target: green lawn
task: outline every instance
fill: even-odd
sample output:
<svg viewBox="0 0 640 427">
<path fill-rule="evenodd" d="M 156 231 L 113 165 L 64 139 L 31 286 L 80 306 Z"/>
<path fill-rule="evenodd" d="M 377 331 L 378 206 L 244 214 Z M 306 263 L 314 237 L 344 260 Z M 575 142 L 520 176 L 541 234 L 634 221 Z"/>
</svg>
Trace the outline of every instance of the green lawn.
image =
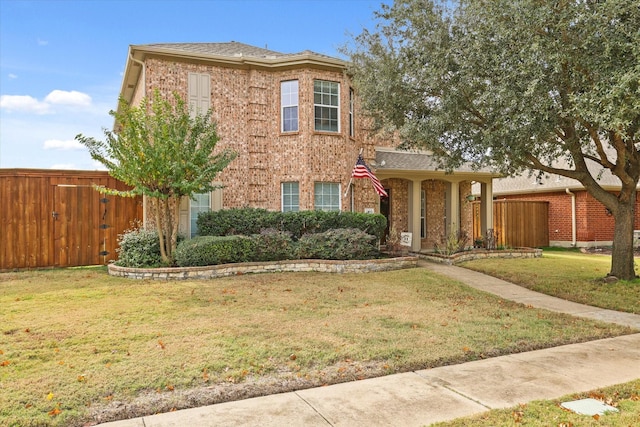
<svg viewBox="0 0 640 427">
<path fill-rule="evenodd" d="M 620 311 L 640 314 L 640 280 L 629 281 L 619 281 L 615 283 L 604 283 L 601 279 L 610 271 L 611 257 L 606 255 L 592 255 L 571 251 L 564 251 L 551 250 L 543 251 L 542 258 L 526 259 L 490 259 L 465 262 L 461 266 L 485 273 L 520 285 L 539 292 L 584 304 Z"/>
<path fill-rule="evenodd" d="M 629 427 L 639 425 L 640 417 L 640 379 L 628 383 L 589 392 L 565 396 L 559 399 L 538 401 L 523 404 L 513 408 L 501 410 L 494 410 L 472 417 L 462 418 L 448 422 L 435 423 L 430 427 L 482 427 L 493 426 L 562 427 Z M 619 412 L 612 412 L 599 416 L 592 417 L 571 412 L 564 409 L 560 406 L 561 403 L 585 398 L 592 398 L 603 401 L 619 410 Z"/>
<path fill-rule="evenodd" d="M 0 425 L 39 425 L 72 426 L 109 418 L 128 417 L 287 390 L 382 375 L 630 333 L 627 328 L 584 320 L 526 307 L 482 293 L 424 269 L 361 274 L 284 273 L 240 276 L 203 281 L 138 281 L 107 276 L 105 268 L 85 268 L 0 274 Z"/>
</svg>

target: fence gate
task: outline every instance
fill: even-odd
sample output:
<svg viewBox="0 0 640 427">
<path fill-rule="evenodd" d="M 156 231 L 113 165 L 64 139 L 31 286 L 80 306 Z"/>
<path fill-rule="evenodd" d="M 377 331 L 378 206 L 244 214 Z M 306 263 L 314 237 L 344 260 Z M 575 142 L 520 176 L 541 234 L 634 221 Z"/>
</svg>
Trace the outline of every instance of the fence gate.
<svg viewBox="0 0 640 427">
<path fill-rule="evenodd" d="M 104 264 L 117 258 L 117 236 L 130 227 L 132 223 L 142 219 L 142 199 L 116 196 L 105 196 L 95 189 L 93 185 L 101 185 L 126 191 L 127 186 L 101 171 L 63 171 L 6 169 L 0 171 L 0 251 L 0 270 L 57 266 L 62 267 Z"/>
<path fill-rule="evenodd" d="M 51 214 L 53 220 L 54 264 L 60 267 L 102 264 L 101 254 L 105 243 L 105 229 L 100 227 L 104 224 L 102 217 L 107 215 L 101 208 L 101 197 L 100 193 L 90 186 L 61 184 L 54 186 L 54 209 Z"/>
</svg>

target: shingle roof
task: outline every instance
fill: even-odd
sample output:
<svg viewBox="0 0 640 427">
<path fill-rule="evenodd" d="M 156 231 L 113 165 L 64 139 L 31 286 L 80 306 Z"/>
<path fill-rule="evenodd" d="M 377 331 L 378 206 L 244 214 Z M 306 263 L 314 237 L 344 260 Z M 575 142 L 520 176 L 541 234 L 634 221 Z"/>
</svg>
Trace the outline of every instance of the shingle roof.
<svg viewBox="0 0 640 427">
<path fill-rule="evenodd" d="M 263 48 L 253 46 L 238 42 L 232 41 L 231 42 L 215 43 L 159 43 L 143 45 L 142 46 L 167 50 L 174 50 L 182 52 L 228 56 L 232 57 L 241 55 L 243 56 L 259 58 L 274 58 L 287 56 L 287 54 Z"/>
<path fill-rule="evenodd" d="M 230 42 L 208 43 L 158 43 L 135 46 L 138 47 L 167 50 L 172 50 L 183 54 L 185 53 L 231 57 L 246 57 L 264 59 L 274 59 L 305 55 L 309 55 L 333 59 L 339 59 L 326 55 L 307 50 L 297 53 L 284 53 L 264 48 L 257 47 L 234 41 Z"/>
<path fill-rule="evenodd" d="M 445 171 L 445 168 L 441 166 L 434 156 L 428 153 L 420 152 L 376 150 L 376 157 L 377 169 L 382 170 L 423 171 L 427 170 L 432 171 Z M 491 173 L 490 169 L 474 169 L 470 162 L 455 169 L 458 172 L 478 172 Z"/>
<path fill-rule="evenodd" d="M 538 171 L 531 174 L 525 172 L 519 176 L 495 179 L 493 185 L 493 189 L 494 195 L 509 194 L 521 194 L 537 192 L 548 192 L 563 191 L 567 188 L 572 189 L 584 189 L 584 186 L 577 180 L 554 174 L 543 173 L 538 179 Z M 587 159 L 587 166 L 592 176 L 596 177 L 597 182 L 604 188 L 610 190 L 620 189 L 621 185 L 619 178 L 614 175 L 608 169 L 604 169 Z M 563 168 L 572 169 L 565 162 L 559 161 L 552 166 Z"/>
</svg>

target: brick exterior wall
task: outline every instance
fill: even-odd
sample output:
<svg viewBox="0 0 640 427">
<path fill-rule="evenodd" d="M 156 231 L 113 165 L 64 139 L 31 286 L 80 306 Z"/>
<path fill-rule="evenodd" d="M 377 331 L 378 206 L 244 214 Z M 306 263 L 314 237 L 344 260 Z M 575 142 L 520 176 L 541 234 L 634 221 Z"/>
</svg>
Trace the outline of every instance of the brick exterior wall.
<svg viewBox="0 0 640 427">
<path fill-rule="evenodd" d="M 239 156 L 218 176 L 225 184 L 223 206 L 227 208 L 249 206 L 278 211 L 281 207 L 281 182 L 299 181 L 301 210 L 314 209 L 314 182 L 339 182 L 344 195 L 358 151 L 362 144 L 362 120 L 356 115 L 356 138 L 349 137 L 348 111 L 350 82 L 345 73 L 318 69 L 267 70 L 224 67 L 207 63 L 167 61 L 160 57 L 148 57 L 146 61 L 147 94 L 158 88 L 164 95 L 176 91 L 186 99 L 188 72 L 211 74 L 211 103 L 220 138 L 219 149 L 232 148 Z M 314 131 L 313 82 L 317 79 L 340 83 L 340 133 L 318 132 Z M 299 132 L 280 133 L 280 82 L 297 79 L 299 83 Z M 378 197 L 366 179 L 353 180 L 355 210 L 361 212 L 366 208 L 373 208 L 378 212 Z M 351 195 L 342 198 L 342 210 L 351 210 Z M 366 147 L 364 155 L 373 157 L 374 151 L 372 146 Z M 376 141 L 377 145 L 384 145 L 384 141 Z"/>
<path fill-rule="evenodd" d="M 397 141 L 375 137 L 370 134 L 367 121 L 359 114 L 357 98 L 355 112 L 355 137 L 349 136 L 349 92 L 352 84 L 344 71 L 329 67 L 293 66 L 278 68 L 254 68 L 154 55 L 147 55 L 145 59 L 144 83 L 138 83 L 131 102 L 137 105 L 146 92 L 147 97 L 157 90 L 167 97 L 174 91 L 188 100 L 188 73 L 210 74 L 211 105 L 220 138 L 218 149 L 229 148 L 237 152 L 239 156 L 215 179 L 224 183 L 222 208 L 257 207 L 276 211 L 281 209 L 281 182 L 299 182 L 299 210 L 314 210 L 314 183 L 319 182 L 340 183 L 342 211 L 353 210 L 360 213 L 369 208 L 379 213 L 379 198 L 368 179 L 353 179 L 353 190 L 344 197 L 359 150 L 363 148 L 363 156 L 368 163 L 375 157 L 375 147 L 396 147 Z M 314 130 L 313 80 L 325 80 L 340 83 L 340 133 L 318 132 Z M 427 238 L 422 240 L 422 248 L 430 248 L 445 235 L 445 196 L 446 182 L 435 180 L 423 181 L 422 187 L 427 193 Z M 299 131 L 283 134 L 280 129 L 280 83 L 289 80 L 299 80 L 298 112 Z M 400 179 L 390 179 L 382 182 L 391 190 L 390 223 L 399 231 L 407 231 L 409 198 L 407 181 Z M 463 198 L 472 191 L 470 182 L 463 182 L 460 186 L 461 227 L 472 235 L 472 208 Z"/>
</svg>

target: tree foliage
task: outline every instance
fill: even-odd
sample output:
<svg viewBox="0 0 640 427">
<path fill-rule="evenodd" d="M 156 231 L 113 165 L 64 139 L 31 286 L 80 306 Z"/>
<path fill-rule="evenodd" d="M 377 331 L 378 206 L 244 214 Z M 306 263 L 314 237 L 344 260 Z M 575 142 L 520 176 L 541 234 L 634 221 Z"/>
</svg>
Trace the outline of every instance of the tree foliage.
<svg viewBox="0 0 640 427">
<path fill-rule="evenodd" d="M 77 140 L 89 149 L 91 157 L 106 166 L 112 176 L 132 187 L 130 191 L 118 191 L 114 189 L 103 189 L 107 192 L 128 196 L 145 195 L 152 201 L 163 261 L 170 263 L 177 244 L 179 199 L 218 188 L 213 183 L 215 176 L 220 172 L 235 158 L 236 154 L 228 150 L 215 151 L 218 138 L 216 124 L 212 119 L 211 111 L 202 115 L 191 115 L 186 102 L 175 92 L 171 101 L 162 97 L 159 91 L 155 91 L 152 99 L 144 98 L 139 106 L 131 106 L 121 98 L 119 102 L 119 110 L 109 112 L 115 118 L 116 130 L 104 130 L 105 140 L 103 141 L 81 135 L 75 136 Z"/>
<path fill-rule="evenodd" d="M 636 189 L 640 175 L 639 129 L 640 121 L 640 8 L 638 1 L 620 0 L 462 0 L 455 3 L 424 0 L 398 0 L 391 6 L 384 5 L 376 15 L 378 23 L 375 31 L 363 31 L 345 51 L 351 57 L 354 80 L 364 107 L 372 115 L 377 129 L 397 132 L 404 146 L 430 149 L 450 170 L 465 162 L 492 167 L 506 175 L 533 171 L 556 174 L 577 180 L 614 215 L 616 221 L 611 275 L 626 279 L 634 278 L 632 236 Z M 598 183 L 602 173 L 610 173 L 619 179 L 621 191 L 616 194 L 607 191 Z"/>
</svg>

